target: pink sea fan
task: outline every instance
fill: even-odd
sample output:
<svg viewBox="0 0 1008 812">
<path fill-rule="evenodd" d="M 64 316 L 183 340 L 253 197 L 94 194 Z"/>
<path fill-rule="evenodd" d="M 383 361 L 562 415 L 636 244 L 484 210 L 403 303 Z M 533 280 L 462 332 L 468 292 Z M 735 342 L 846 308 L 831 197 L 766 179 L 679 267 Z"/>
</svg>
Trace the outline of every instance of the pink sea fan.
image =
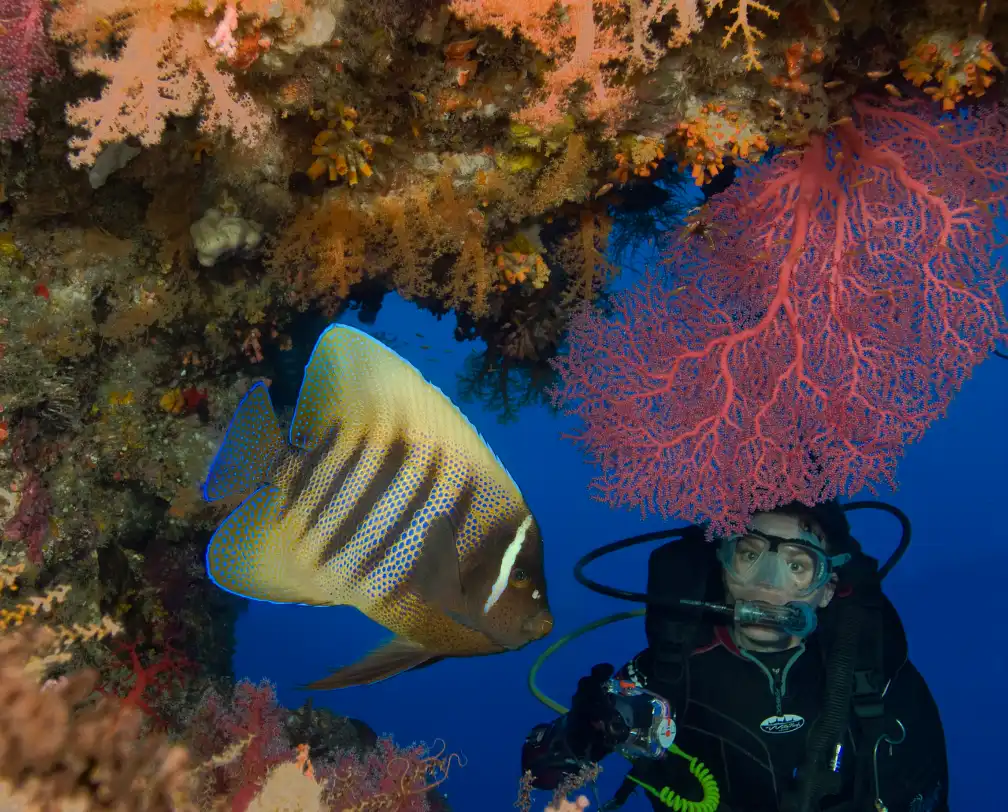
<svg viewBox="0 0 1008 812">
<path fill-rule="evenodd" d="M 672 238 L 666 261 L 676 287 L 654 278 L 614 297 L 613 318 L 587 312 L 572 325 L 569 354 L 556 363 L 561 377 L 554 398 L 585 424 L 574 438 L 602 469 L 592 486 L 597 497 L 611 504 L 710 522 L 710 533 L 739 528 L 753 512 L 793 499 L 813 502 L 882 482 L 890 484 L 904 444 L 918 439 L 1007 328 L 997 288 L 1008 279 L 996 251 L 1001 247 L 993 219 L 1003 206 L 1008 175 L 1005 114 L 995 108 L 941 121 L 920 107 L 858 100 L 853 120 L 840 121 L 829 136 L 816 136 L 805 150 L 743 171 L 728 190 L 712 199 L 702 214 L 713 240 Z"/>
<path fill-rule="evenodd" d="M 27 115 L 33 81 L 38 76 L 54 78 L 58 71 L 50 50 L 45 29 L 45 20 L 49 4 L 43 0 L 0 0 L 0 141 L 21 139 L 29 130 L 30 124 Z"/>
</svg>

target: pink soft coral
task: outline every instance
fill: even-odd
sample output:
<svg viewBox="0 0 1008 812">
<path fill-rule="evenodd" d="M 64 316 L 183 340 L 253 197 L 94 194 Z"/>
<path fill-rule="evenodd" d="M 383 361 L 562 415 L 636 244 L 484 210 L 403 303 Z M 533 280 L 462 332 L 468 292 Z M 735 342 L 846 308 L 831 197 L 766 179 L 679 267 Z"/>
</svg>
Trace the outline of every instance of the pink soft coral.
<svg viewBox="0 0 1008 812">
<path fill-rule="evenodd" d="M 85 99 L 67 107 L 67 119 L 69 124 L 82 128 L 87 134 L 70 138 L 70 164 L 75 167 L 92 164 L 104 145 L 135 136 L 145 147 L 159 144 L 168 117 L 201 114 L 200 130 L 209 135 L 225 128 L 239 141 L 251 147 L 259 143 L 271 124 L 271 116 L 250 97 L 237 91 L 234 76 L 222 63 L 210 35 L 218 25 L 209 17 L 173 15 L 186 4 L 145 1 L 126 4 L 123 0 L 79 0 L 67 3 L 53 18 L 54 36 L 72 42 L 93 38 L 95 28 L 115 19 L 115 28 L 128 39 L 117 59 L 88 48 L 74 58 L 74 69 L 79 73 L 95 72 L 109 80 L 99 99 Z M 208 3 L 208 13 L 216 4 Z"/>
<path fill-rule="evenodd" d="M 6 538 L 22 542 L 25 547 L 28 560 L 39 566 L 43 563 L 44 549 L 49 530 L 49 519 L 52 508 L 52 499 L 42 480 L 36 473 L 32 472 L 27 475 L 20 485 L 18 507 L 13 517 L 5 524 L 3 531 Z"/>
<path fill-rule="evenodd" d="M 100 98 L 79 101 L 67 109 L 67 123 L 84 128 L 88 135 L 72 137 L 68 145 L 76 152 L 68 159 L 74 167 L 92 164 L 105 144 L 123 140 L 132 134 L 146 147 L 160 143 L 167 116 L 190 116 L 202 105 L 201 130 L 210 134 L 222 127 L 229 129 L 236 139 L 250 146 L 258 144 L 271 119 L 249 96 L 236 94 L 233 75 L 222 72 L 217 65 L 217 57 L 198 28 L 177 28 L 171 20 L 164 20 L 153 26 L 135 29 L 118 59 L 86 53 L 74 62 L 77 72 L 95 72 L 108 78 L 109 82 Z"/>
<path fill-rule="evenodd" d="M 589 115 L 613 128 L 632 112 L 633 95 L 630 89 L 613 81 L 608 65 L 615 61 L 632 58 L 638 51 L 615 20 L 622 12 L 620 0 L 566 0 L 562 4 L 563 16 L 556 14 L 557 6 L 553 0 L 452 0 L 452 10 L 474 27 L 494 26 L 508 36 L 518 31 L 546 55 L 556 60 L 557 68 L 544 74 L 544 97 L 518 114 L 519 120 L 544 130 L 562 121 L 567 105 L 567 94 L 580 79 L 589 86 L 584 108 Z"/>
<path fill-rule="evenodd" d="M 192 723 L 189 734 L 195 751 L 201 756 L 214 759 L 214 790 L 231 798 L 232 812 L 244 812 L 263 785 L 269 771 L 277 765 L 293 759 L 296 753 L 288 741 L 283 727 L 284 709 L 277 704 L 274 686 L 265 680 L 257 685 L 248 680 L 242 680 L 235 686 L 233 696 L 228 700 L 213 690 L 206 695 Z M 230 760 L 224 753 L 232 754 Z"/>
</svg>

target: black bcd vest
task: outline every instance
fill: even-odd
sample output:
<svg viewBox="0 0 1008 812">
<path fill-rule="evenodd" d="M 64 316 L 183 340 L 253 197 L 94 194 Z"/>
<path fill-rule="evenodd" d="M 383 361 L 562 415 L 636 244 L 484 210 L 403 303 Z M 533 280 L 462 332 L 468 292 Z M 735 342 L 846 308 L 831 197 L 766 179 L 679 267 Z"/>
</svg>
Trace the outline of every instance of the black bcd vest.
<svg viewBox="0 0 1008 812">
<path fill-rule="evenodd" d="M 796 786 L 781 801 L 781 812 L 820 812 L 822 799 L 839 791 L 839 775 L 831 764 L 836 746 L 850 729 L 857 742 L 854 797 L 851 801 L 827 807 L 832 812 L 871 810 L 874 791 L 871 758 L 875 741 L 887 732 L 894 732 L 894 722 L 886 716 L 883 699 L 887 684 L 907 658 L 907 646 L 903 627 L 895 609 L 882 592 L 877 572 L 879 562 L 857 549 L 853 559 L 841 569 L 837 597 L 819 615 L 819 632 L 825 659 L 826 681 L 821 715 L 809 735 L 807 756 L 799 771 Z M 706 541 L 702 527 L 687 528 L 681 539 L 664 544 L 651 552 L 648 567 L 648 595 L 653 601 L 646 606 L 645 627 L 651 662 L 673 694 L 687 676 L 687 660 L 696 648 L 713 637 L 713 625 L 695 609 L 674 606 L 676 598 L 722 602 L 725 595 L 715 545 Z M 617 795 L 627 797 L 633 785 L 628 781 Z M 669 701 L 677 705 L 677 696 L 668 696 Z"/>
</svg>

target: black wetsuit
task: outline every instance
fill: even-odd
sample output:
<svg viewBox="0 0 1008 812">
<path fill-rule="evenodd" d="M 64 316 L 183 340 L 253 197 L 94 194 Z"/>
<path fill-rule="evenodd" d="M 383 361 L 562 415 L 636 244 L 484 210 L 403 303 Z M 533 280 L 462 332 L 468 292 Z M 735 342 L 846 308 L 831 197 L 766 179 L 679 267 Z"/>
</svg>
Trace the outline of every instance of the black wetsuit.
<svg viewBox="0 0 1008 812">
<path fill-rule="evenodd" d="M 803 646 L 780 653 L 756 654 L 739 651 L 724 627 L 708 630 L 708 637 L 687 660 L 687 676 L 677 688 L 665 680 L 648 648 L 621 669 L 619 675 L 668 698 L 677 709 L 677 746 L 706 764 L 719 785 L 722 800 L 717 812 L 779 812 L 782 798 L 804 761 L 809 733 L 822 707 L 826 669 L 821 632 L 815 632 Z M 887 715 L 897 718 L 907 733 L 901 744 L 865 740 L 858 732 L 859 721 L 852 713 L 840 764 L 841 792 L 820 802 L 819 809 L 840 812 L 877 812 L 875 798 L 880 798 L 888 812 L 947 812 L 948 773 L 943 729 L 936 705 L 922 677 L 906 657 L 905 638 L 903 647 L 891 646 L 886 650 L 884 703 Z M 523 770 L 530 770 L 539 788 L 552 789 L 586 750 L 585 743 L 571 736 L 564 717 L 532 732 L 523 751 Z M 701 789 L 682 758 L 668 755 L 659 761 L 637 760 L 633 774 L 655 788 L 669 787 L 689 800 L 699 800 Z M 867 746 L 876 752 L 877 785 L 873 770 L 861 779 L 871 783 L 855 805 L 856 751 Z M 654 809 L 668 808 L 649 793 Z"/>
</svg>

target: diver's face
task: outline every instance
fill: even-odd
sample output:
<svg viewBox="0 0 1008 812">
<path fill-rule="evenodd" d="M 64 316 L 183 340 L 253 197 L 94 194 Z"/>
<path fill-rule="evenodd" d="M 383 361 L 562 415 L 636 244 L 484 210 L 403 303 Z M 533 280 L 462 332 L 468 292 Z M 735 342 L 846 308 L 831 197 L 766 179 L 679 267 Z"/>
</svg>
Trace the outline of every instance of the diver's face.
<svg viewBox="0 0 1008 812">
<path fill-rule="evenodd" d="M 731 603 L 738 601 L 761 601 L 776 605 L 783 605 L 793 602 L 804 603 L 817 609 L 827 607 L 835 594 L 836 578 L 835 573 L 826 584 L 807 596 L 800 596 L 784 588 L 779 588 L 763 583 L 742 584 L 725 571 L 724 582 Z M 798 640 L 780 629 L 755 625 L 735 627 L 736 640 L 743 646 L 754 649 L 783 649 L 797 645 Z M 779 513 L 757 513 L 747 526 L 770 536 L 801 539 L 802 524 L 797 517 Z"/>
</svg>

